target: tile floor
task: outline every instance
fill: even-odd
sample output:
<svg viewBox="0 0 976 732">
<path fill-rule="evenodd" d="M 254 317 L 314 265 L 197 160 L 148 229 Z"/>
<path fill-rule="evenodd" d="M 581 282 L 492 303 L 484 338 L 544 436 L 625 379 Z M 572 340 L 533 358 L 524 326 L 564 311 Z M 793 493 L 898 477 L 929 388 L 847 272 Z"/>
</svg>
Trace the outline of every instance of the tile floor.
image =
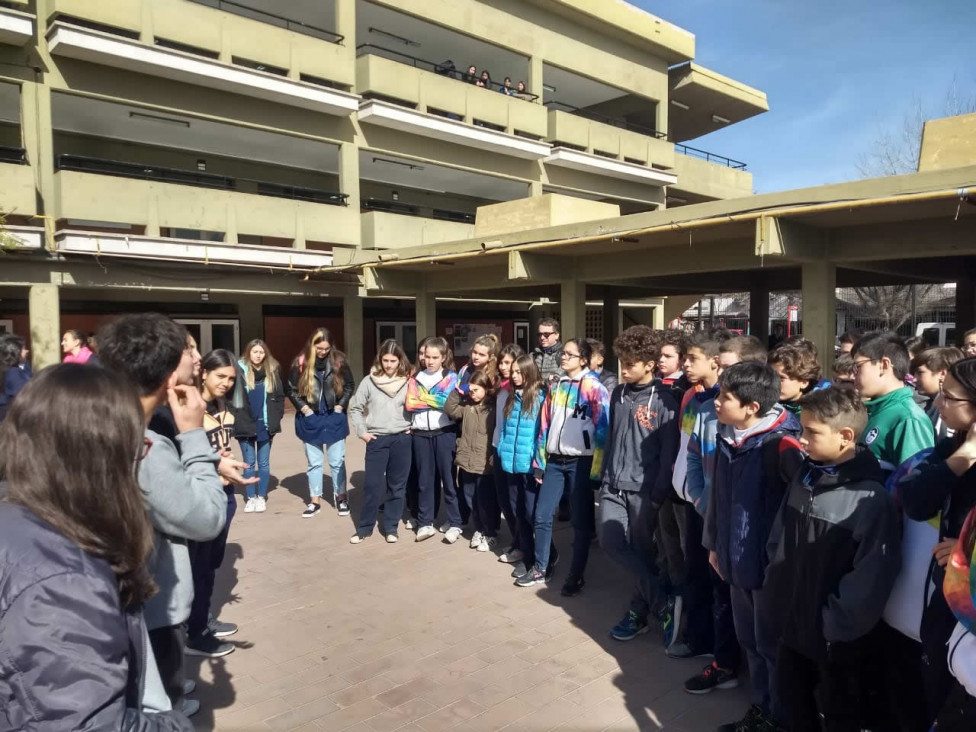
<svg viewBox="0 0 976 732">
<path fill-rule="evenodd" d="M 584 732 L 637 730 L 704 731 L 740 717 L 749 704 L 745 688 L 696 697 L 683 693 L 682 682 L 704 665 L 703 660 L 675 661 L 666 657 L 656 630 L 627 643 L 614 642 L 607 634 L 625 610 L 630 588 L 626 576 L 597 549 L 592 553 L 584 593 L 568 600 L 558 593 L 567 567 L 562 562 L 551 587 L 514 588 L 508 566 L 468 548 L 466 540 L 448 546 L 439 536 L 418 544 L 402 529 L 400 543 L 388 546 L 377 533 L 358 546 L 347 543 L 360 502 L 364 446 L 358 439 L 349 438 L 347 461 L 353 517 L 338 518 L 330 506 L 313 519 L 300 519 L 306 489 L 304 453 L 288 418 L 272 452 L 272 473 L 280 482 L 271 492 L 266 514 L 236 513 L 213 601 L 222 619 L 239 623 L 235 652 L 221 659 L 187 658 L 187 674 L 199 680 L 196 695 L 203 707 L 193 720 L 199 730 L 320 730 L 360 732 L 520 731 L 573 730 Z M 556 542 L 567 559 L 572 532 L 568 524 L 557 524 Z"/>
</svg>

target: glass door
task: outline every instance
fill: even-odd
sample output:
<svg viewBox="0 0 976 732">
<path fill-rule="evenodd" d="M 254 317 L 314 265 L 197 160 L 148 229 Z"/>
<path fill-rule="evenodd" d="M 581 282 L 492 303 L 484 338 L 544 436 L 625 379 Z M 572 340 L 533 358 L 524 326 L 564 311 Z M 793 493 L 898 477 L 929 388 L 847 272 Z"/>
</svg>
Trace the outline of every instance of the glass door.
<svg viewBox="0 0 976 732">
<path fill-rule="evenodd" d="M 176 322 L 183 324 L 197 342 L 199 351 L 203 355 L 217 348 L 226 349 L 236 355 L 240 354 L 239 321 L 235 319 L 189 319 L 175 318 Z"/>
<path fill-rule="evenodd" d="M 416 324 L 411 322 L 378 321 L 376 325 L 377 343 L 377 349 L 385 339 L 394 338 L 404 349 L 408 358 L 412 362 L 416 357 L 417 347 Z"/>
</svg>

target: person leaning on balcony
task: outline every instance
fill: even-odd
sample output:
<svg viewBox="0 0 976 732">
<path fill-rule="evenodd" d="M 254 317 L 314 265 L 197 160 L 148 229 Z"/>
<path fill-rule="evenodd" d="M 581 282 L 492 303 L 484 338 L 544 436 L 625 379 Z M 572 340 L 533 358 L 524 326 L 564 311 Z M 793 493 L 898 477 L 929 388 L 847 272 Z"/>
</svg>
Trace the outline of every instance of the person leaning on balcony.
<svg viewBox="0 0 976 732">
<path fill-rule="evenodd" d="M 489 71 L 485 68 L 481 73 L 478 85 L 487 88 L 491 88 L 492 83 Z"/>
<path fill-rule="evenodd" d="M 517 84 L 514 96 L 523 100 L 532 101 L 532 95 L 528 93 L 526 87 L 525 82 L 520 80 Z"/>
<path fill-rule="evenodd" d="M 514 96 L 515 92 L 512 88 L 512 82 L 511 77 L 506 76 L 503 82 L 503 86 L 499 87 L 498 91 L 508 96 Z"/>
<path fill-rule="evenodd" d="M 477 80 L 477 67 L 473 64 L 468 67 L 461 80 L 471 84 L 475 84 Z"/>
</svg>

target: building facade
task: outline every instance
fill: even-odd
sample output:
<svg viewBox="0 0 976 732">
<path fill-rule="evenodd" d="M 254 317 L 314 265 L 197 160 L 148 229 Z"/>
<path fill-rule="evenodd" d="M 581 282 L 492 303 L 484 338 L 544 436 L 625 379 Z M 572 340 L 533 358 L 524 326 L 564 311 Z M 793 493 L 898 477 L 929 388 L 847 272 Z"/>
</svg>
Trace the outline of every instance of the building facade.
<svg viewBox="0 0 976 732">
<path fill-rule="evenodd" d="M 420 334 L 448 335 L 461 348 L 472 327 L 529 345 L 531 322 L 559 297 L 543 289 L 511 299 L 495 295 L 449 297 L 426 291 L 422 284 L 388 295 L 368 284 L 353 265 L 361 255 L 493 236 L 536 225 L 541 211 L 549 224 L 620 216 L 752 194 L 752 180 L 743 163 L 692 147 L 697 137 L 767 110 L 765 94 L 695 64 L 695 36 L 620 0 L 288 0 L 0 0 L 0 207 L 6 226 L 0 263 L 0 327 L 29 336 L 37 364 L 57 362 L 62 329 L 93 331 L 106 319 L 122 312 L 156 309 L 188 323 L 203 347 L 239 348 L 249 339 L 263 336 L 281 359 L 290 360 L 313 326 L 328 326 L 358 372 L 385 337 L 398 337 L 410 348 Z"/>
</svg>

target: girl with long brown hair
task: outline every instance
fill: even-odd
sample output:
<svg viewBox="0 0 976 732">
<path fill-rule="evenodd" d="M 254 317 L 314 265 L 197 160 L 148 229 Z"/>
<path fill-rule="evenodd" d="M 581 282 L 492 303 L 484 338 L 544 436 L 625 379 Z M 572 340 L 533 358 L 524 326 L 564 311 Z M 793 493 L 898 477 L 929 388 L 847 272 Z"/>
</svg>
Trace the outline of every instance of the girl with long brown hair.
<svg viewBox="0 0 976 732">
<path fill-rule="evenodd" d="M 323 481 L 323 465 L 327 456 L 332 478 L 334 503 L 340 516 L 349 515 L 349 509 L 346 491 L 345 440 L 349 433 L 348 421 L 345 413 L 354 391 L 353 377 L 342 352 L 335 348 L 332 336 L 326 328 L 318 328 L 312 332 L 302 352 L 293 360 L 285 393 L 297 410 L 295 426 L 297 436 L 303 441 L 308 465 L 307 474 L 309 486 L 310 500 L 302 515 L 304 519 L 314 517 L 320 510 Z"/>
<path fill-rule="evenodd" d="M 270 453 L 274 436 L 281 431 L 281 422 L 284 412 L 284 390 L 279 365 L 265 341 L 255 338 L 247 344 L 237 364 L 238 376 L 236 389 L 244 392 L 240 407 L 231 406 L 235 419 L 235 435 L 240 445 L 243 461 L 249 465 L 244 471 L 245 477 L 259 476 L 258 485 L 247 484 L 244 513 L 265 512 L 270 478 Z"/>
<path fill-rule="evenodd" d="M 366 443 L 364 498 L 356 533 L 349 540 L 356 545 L 373 533 L 380 504 L 384 504 L 383 531 L 389 544 L 398 541 L 397 527 L 403 508 L 404 493 L 410 471 L 411 457 L 410 418 L 405 409 L 407 382 L 411 374 L 411 365 L 402 347 L 394 339 L 387 339 L 381 344 L 369 375 L 361 382 L 350 405 L 349 417 L 357 436 Z"/>
<path fill-rule="evenodd" d="M 145 415 L 134 386 L 102 369 L 68 363 L 46 369 L 22 390 L 0 430 L 0 474 L 8 483 L 8 493 L 0 505 L 0 649 L 0 699 L 4 699 L 3 720 L 10 729 L 112 729 L 193 730 L 188 720 L 179 712 L 144 713 L 139 706 L 145 682 L 151 662 L 141 605 L 157 590 L 145 565 L 153 547 L 153 536 L 135 471 L 152 446 L 145 436 Z"/>
</svg>

